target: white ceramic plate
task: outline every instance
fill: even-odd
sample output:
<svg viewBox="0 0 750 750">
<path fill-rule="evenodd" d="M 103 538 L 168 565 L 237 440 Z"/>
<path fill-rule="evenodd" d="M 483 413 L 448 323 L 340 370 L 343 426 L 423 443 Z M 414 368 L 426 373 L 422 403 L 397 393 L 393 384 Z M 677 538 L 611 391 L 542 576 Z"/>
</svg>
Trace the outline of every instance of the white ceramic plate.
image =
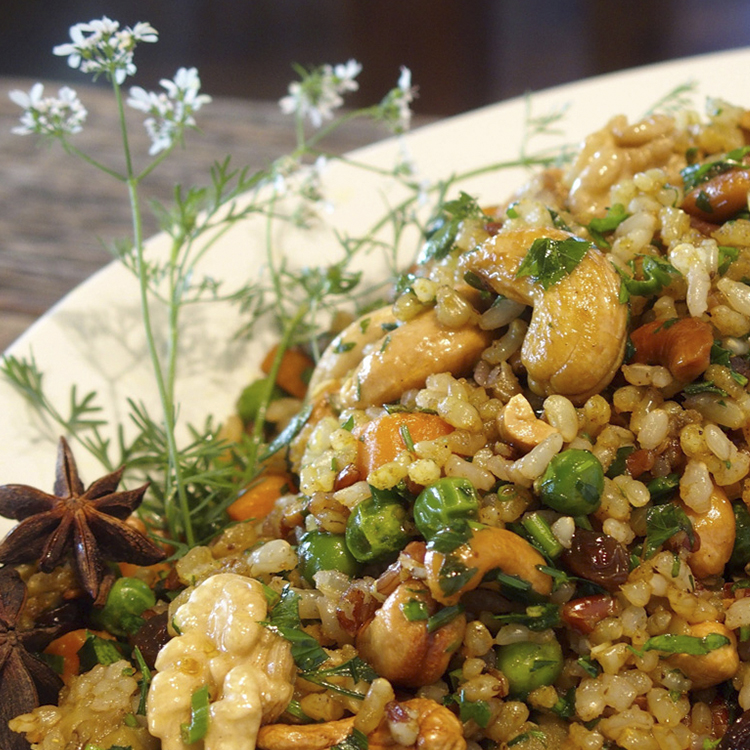
<svg viewBox="0 0 750 750">
<path fill-rule="evenodd" d="M 128 396 L 144 401 L 154 414 L 158 414 L 156 391 L 147 356 L 139 310 L 137 286 L 131 274 L 113 263 L 78 287 L 33 326 L 7 352 L 20 358 L 32 352 L 43 373 L 49 397 L 64 410 L 72 384 L 77 384 L 79 394 L 95 389 L 107 420 L 125 419 Z M 746 87 L 750 48 L 682 60 L 603 76 L 533 94 L 531 101 L 533 115 L 541 115 L 567 107 L 559 135 L 532 141 L 529 151 L 576 141 L 604 125 L 611 116 L 622 113 L 635 120 L 675 87 L 692 80 L 698 85 L 691 99 L 701 111 L 708 95 L 750 107 L 750 94 Z M 258 362 L 274 337 L 269 330 L 258 331 L 251 342 L 240 343 L 231 339 L 239 321 L 234 308 L 212 305 L 192 310 L 185 320 L 177 397 L 182 423 L 200 423 L 211 412 L 221 419 L 230 412 L 242 386 L 258 375 Z M 410 134 L 405 142 L 420 173 L 430 180 L 518 157 L 523 133 L 527 100 L 519 98 L 437 123 Z M 8 383 L 0 381 L 0 483 L 28 483 L 50 492 L 52 486 L 58 431 L 38 419 Z M 389 180 L 335 165 L 326 173 L 326 196 L 335 205 L 330 221 L 340 231 L 358 236 L 398 200 L 400 192 Z M 260 221 L 235 226 L 210 254 L 206 272 L 229 281 L 251 277 L 264 262 L 264 224 Z M 309 265 L 339 257 L 330 229 L 302 233 L 285 228 L 277 239 L 284 252 Z M 474 179 L 460 186 L 486 204 L 502 201 L 525 179 L 523 170 L 513 169 Z M 391 167 L 400 146 L 394 138 L 354 152 L 358 161 Z M 99 476 L 103 471 L 82 449 L 73 447 L 86 484 Z M 385 271 L 378 258 L 365 259 L 369 278 Z M 155 237 L 148 252 L 163 252 L 165 238 Z M 0 534 L 11 524 L 0 519 Z"/>
</svg>

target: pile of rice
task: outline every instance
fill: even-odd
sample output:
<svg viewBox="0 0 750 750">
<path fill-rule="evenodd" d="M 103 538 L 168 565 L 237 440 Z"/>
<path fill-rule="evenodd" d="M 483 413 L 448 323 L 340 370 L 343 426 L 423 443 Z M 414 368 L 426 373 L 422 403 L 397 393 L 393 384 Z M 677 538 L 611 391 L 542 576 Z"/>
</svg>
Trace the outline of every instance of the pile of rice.
<svg viewBox="0 0 750 750">
<path fill-rule="evenodd" d="M 750 391 L 737 370 L 750 350 L 750 225 L 746 204 L 731 220 L 714 223 L 684 211 L 683 169 L 689 157 L 713 162 L 750 141 L 750 112 L 714 100 L 706 122 L 691 110 L 673 116 L 655 115 L 635 125 L 618 116 L 586 140 L 571 166 L 536 175 L 509 203 L 488 216 L 464 220 L 452 253 L 419 267 L 407 290 L 394 300 L 393 315 L 402 326 L 432 308 L 442 326 L 456 330 L 476 325 L 492 332 L 492 341 L 463 376 L 436 368 L 423 382 L 402 392 L 396 403 L 352 407 L 341 400 L 342 377 L 311 394 L 316 414 L 290 448 L 289 459 L 299 482 L 299 492 L 281 497 L 267 519 L 230 528 L 209 547 L 197 547 L 176 565 L 186 589 L 170 606 L 173 613 L 201 581 L 222 571 L 257 578 L 278 592 L 290 584 L 300 595 L 300 616 L 337 664 L 356 655 L 355 639 L 345 622 L 352 606 L 377 612 L 400 581 L 424 578 L 420 557 L 405 549 L 394 566 L 371 564 L 357 580 L 335 570 L 317 572 L 311 587 L 297 568 L 296 544 L 307 531 L 343 534 L 352 511 L 376 490 L 406 487 L 416 491 L 445 476 L 467 478 L 480 494 L 479 522 L 492 528 L 517 529 L 528 513 L 541 512 L 562 548 L 570 551 L 578 519 L 541 506 L 534 486 L 554 456 L 569 448 L 591 451 L 606 473 L 601 504 L 588 522 L 632 555 L 625 580 L 607 591 L 613 607 L 586 632 L 567 621 L 539 632 L 519 623 L 500 623 L 495 615 L 524 610 L 489 582 L 464 595 L 467 626 L 442 677 L 410 689 L 381 677 L 368 687 L 340 677 L 340 685 L 368 696 L 361 701 L 298 679 L 294 695 L 304 713 L 316 722 L 333 722 L 355 713 L 368 732 L 379 726 L 394 696 L 426 698 L 455 707 L 448 695 L 483 706 L 487 713 L 463 720 L 463 738 L 468 748 L 682 750 L 714 747 L 734 718 L 750 708 L 750 599 L 745 599 L 744 570 L 703 572 L 696 545 L 675 539 L 646 560 L 637 556 L 647 532 L 647 514 L 654 504 L 648 483 L 678 475 L 674 498 L 694 522 L 703 554 L 726 558 L 736 545 L 732 504 L 750 505 Z M 622 362 L 609 386 L 578 404 L 563 394 L 540 395 L 529 389 L 520 353 L 528 329 L 529 309 L 509 301 L 478 310 L 457 259 L 489 238 L 525 228 L 551 229 L 563 223 L 577 236 L 590 240 L 589 223 L 619 203 L 628 215 L 609 237 L 608 259 L 628 276 L 641 255 L 665 258 L 679 273 L 655 296 L 630 298 L 629 331 L 649 322 L 696 317 L 710 325 L 715 341 L 735 359 L 713 361 L 697 379 L 713 386 L 685 391 L 666 361 L 648 363 Z M 359 437 L 367 425 L 393 410 L 436 414 L 452 429 L 448 434 L 408 446 L 368 474 L 342 475 L 342 469 L 358 465 Z M 497 648 L 520 641 L 560 643 L 564 654 L 564 668 L 554 684 L 539 686 L 522 699 L 509 696 L 508 678 L 497 667 Z M 729 633 L 731 644 L 702 658 L 642 649 L 648 639 L 665 634 L 704 635 L 710 632 Z M 523 447 L 502 426 L 508 403 L 521 397 L 531 406 L 533 419 L 551 429 L 535 445 Z M 62 747 L 79 731 L 44 708 L 14 722 L 34 743 L 54 731 Z M 562 606 L 578 596 L 572 579 L 557 585 L 549 601 Z M 411 747 L 416 738 L 390 727 L 395 741 Z M 729 505 L 715 508 L 714 487 L 722 490 Z M 563 697 L 570 699 L 568 713 L 558 710 Z M 629 458 L 617 468 L 625 447 Z M 98 734 L 85 739 L 99 745 Z"/>
</svg>

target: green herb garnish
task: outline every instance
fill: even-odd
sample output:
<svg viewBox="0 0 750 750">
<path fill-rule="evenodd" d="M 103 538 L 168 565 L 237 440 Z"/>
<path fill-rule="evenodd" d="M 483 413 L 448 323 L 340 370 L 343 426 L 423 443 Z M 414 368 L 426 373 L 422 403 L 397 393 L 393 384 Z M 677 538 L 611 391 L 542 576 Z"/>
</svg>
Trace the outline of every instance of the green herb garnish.
<svg viewBox="0 0 750 750">
<path fill-rule="evenodd" d="M 581 239 L 571 238 L 563 240 L 555 240 L 548 238 L 538 238 L 533 243 L 519 267 L 516 273 L 517 278 L 529 276 L 546 290 L 560 281 L 577 267 L 590 247 L 589 243 Z"/>
</svg>

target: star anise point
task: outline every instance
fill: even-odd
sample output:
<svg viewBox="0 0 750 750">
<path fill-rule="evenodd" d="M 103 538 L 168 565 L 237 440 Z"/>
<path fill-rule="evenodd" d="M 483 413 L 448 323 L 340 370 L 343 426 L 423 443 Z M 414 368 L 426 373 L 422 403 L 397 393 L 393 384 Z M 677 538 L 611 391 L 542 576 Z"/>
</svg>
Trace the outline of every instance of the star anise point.
<svg viewBox="0 0 750 750">
<path fill-rule="evenodd" d="M 106 594 L 108 575 L 106 560 L 147 565 L 162 561 L 166 553 L 146 536 L 125 523 L 125 519 L 140 506 L 148 484 L 133 490 L 116 491 L 125 468 L 111 472 L 84 489 L 73 454 L 66 440 L 61 437 L 59 446 L 53 496 L 26 485 L 7 485 L 0 488 L 0 514 L 19 521 L 0 545 L 0 563 L 18 563 L 38 560 L 42 570 L 48 572 L 60 564 L 68 552 L 73 551 L 75 568 L 83 587 L 94 600 L 100 601 Z"/>
</svg>

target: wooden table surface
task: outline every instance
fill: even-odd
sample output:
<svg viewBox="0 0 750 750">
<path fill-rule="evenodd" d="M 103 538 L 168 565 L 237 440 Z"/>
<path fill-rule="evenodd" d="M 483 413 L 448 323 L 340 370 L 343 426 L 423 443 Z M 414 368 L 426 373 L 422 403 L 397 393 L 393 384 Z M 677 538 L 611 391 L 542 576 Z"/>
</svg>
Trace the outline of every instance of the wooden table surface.
<svg viewBox="0 0 750 750">
<path fill-rule="evenodd" d="M 12 89 L 29 90 L 35 81 L 23 79 L 0 79 L 0 324 L 0 352 L 76 285 L 112 260 L 105 244 L 129 235 L 130 218 L 125 185 L 65 153 L 58 142 L 48 143 L 35 136 L 11 134 L 11 129 L 17 125 L 21 109 L 7 97 Z M 206 185 L 211 165 L 231 154 L 234 165 L 259 168 L 294 148 L 294 119 L 281 113 L 276 102 L 217 98 L 196 115 L 202 132 L 188 132 L 185 148 L 176 150 L 143 184 L 144 195 L 169 202 L 175 184 Z M 112 90 L 103 86 L 84 85 L 75 87 L 89 114 L 83 132 L 74 137 L 77 146 L 105 164 L 122 165 L 122 151 Z M 323 145 L 331 152 L 340 153 L 380 140 L 388 135 L 383 126 L 365 121 L 355 121 L 336 131 Z M 134 153 L 146 154 L 149 144 L 141 123 L 143 114 L 133 111 L 132 146 Z M 156 232 L 156 223 L 147 211 L 146 235 Z M 46 82 L 44 93 L 57 96 L 58 83 Z M 415 126 L 427 122 L 427 118 L 416 118 Z"/>
</svg>

